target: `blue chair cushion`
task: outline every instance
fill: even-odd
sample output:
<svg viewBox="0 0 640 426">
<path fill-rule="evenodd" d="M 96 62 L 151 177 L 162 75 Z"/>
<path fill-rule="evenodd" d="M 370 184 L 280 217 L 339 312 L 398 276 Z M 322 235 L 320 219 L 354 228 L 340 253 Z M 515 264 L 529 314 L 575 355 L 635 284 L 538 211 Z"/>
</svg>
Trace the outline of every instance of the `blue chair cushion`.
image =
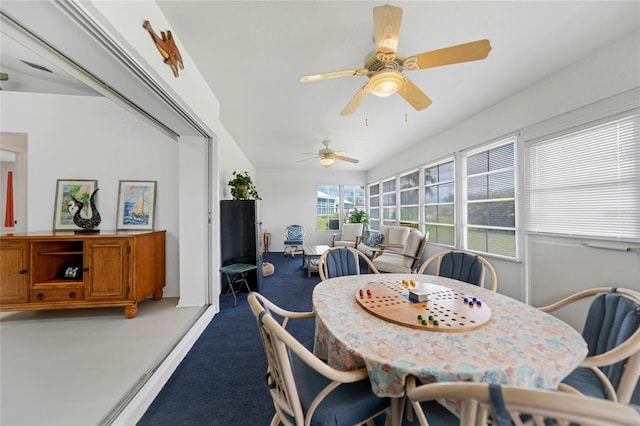
<svg viewBox="0 0 640 426">
<path fill-rule="evenodd" d="M 588 356 L 599 355 L 618 346 L 632 335 L 640 326 L 640 306 L 624 296 L 613 293 L 614 289 L 608 293 L 595 298 L 589 309 L 583 330 L 583 336 L 588 346 Z M 622 360 L 615 364 L 603 367 L 601 369 L 614 387 L 618 387 L 624 368 L 626 360 Z M 580 387 L 575 387 L 580 391 Z"/>
<path fill-rule="evenodd" d="M 347 248 L 338 248 L 340 249 L 335 249 L 328 252 L 325 260 L 327 269 L 328 277 L 330 278 L 334 277 L 359 274 L 359 265 L 356 261 L 355 256 Z"/>
<path fill-rule="evenodd" d="M 447 426 L 458 426 L 460 423 L 460 419 L 446 408 L 437 402 L 435 401 L 427 401 L 420 403 L 422 409 L 428 422 L 430 425 Z"/>
<path fill-rule="evenodd" d="M 458 252 L 460 253 L 450 252 L 443 256 L 440 265 L 439 275 L 445 277 L 454 279 L 477 285 L 479 285 L 482 274 L 482 264 L 477 260 L 477 256 L 468 253 Z"/>
<path fill-rule="evenodd" d="M 382 241 L 384 236 L 384 234 L 377 232 L 371 232 L 366 242 L 366 245 L 370 247 L 378 247 Z"/>
<path fill-rule="evenodd" d="M 294 245 L 298 245 L 303 244 L 303 240 L 299 239 L 288 239 L 284 241 L 284 244 Z"/>
<path fill-rule="evenodd" d="M 579 367 L 569 374 L 562 382 L 573 387 L 578 390 L 584 395 L 603 399 L 607 399 L 607 396 L 605 388 L 602 382 L 592 370 L 588 368 Z"/>
<path fill-rule="evenodd" d="M 350 426 L 361 423 L 375 414 L 389 407 L 389 398 L 378 398 L 372 391 L 370 381 L 366 379 L 358 382 L 341 385 L 324 398 L 316 410 L 311 421 L 311 426 Z M 313 400 L 324 387 L 331 382 L 300 360 L 297 356 L 293 355 L 292 360 L 296 384 L 303 410 L 305 414 Z"/>
</svg>

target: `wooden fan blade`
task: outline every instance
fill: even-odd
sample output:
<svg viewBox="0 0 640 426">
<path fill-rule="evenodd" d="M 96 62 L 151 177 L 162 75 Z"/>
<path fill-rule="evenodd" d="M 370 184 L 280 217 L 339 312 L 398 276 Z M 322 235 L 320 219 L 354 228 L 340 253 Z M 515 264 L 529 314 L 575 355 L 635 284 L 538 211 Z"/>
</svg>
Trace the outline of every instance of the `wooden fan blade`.
<svg viewBox="0 0 640 426">
<path fill-rule="evenodd" d="M 296 161 L 299 163 L 311 160 L 316 158 L 320 158 L 317 156 L 313 156 L 315 157 L 310 157 L 300 160 Z"/>
<path fill-rule="evenodd" d="M 401 8 L 389 5 L 373 7 L 375 44 L 377 52 L 391 53 L 396 54 L 397 50 L 403 10 Z"/>
<path fill-rule="evenodd" d="M 428 107 L 432 102 L 430 98 L 423 92 L 410 80 L 405 77 L 405 82 L 403 86 L 397 93 L 401 95 L 415 110 L 419 111 L 424 109 Z"/>
<path fill-rule="evenodd" d="M 330 72 L 308 75 L 304 76 L 299 79 L 299 82 L 305 83 L 308 82 L 312 82 L 334 78 L 342 77 L 359 76 L 366 75 L 368 71 L 365 67 L 361 69 L 346 70 L 340 71 Z"/>
<path fill-rule="evenodd" d="M 341 115 L 348 115 L 354 112 L 368 92 L 368 87 L 369 83 L 367 82 L 356 94 L 347 105 L 341 112 Z"/>
<path fill-rule="evenodd" d="M 358 159 L 351 158 L 336 154 L 333 158 L 336 160 L 347 161 L 347 162 L 356 163 L 356 164 L 360 162 L 359 161 Z"/>
<path fill-rule="evenodd" d="M 485 59 L 488 55 L 491 49 L 490 40 L 485 39 L 476 41 L 449 47 L 437 50 L 422 53 L 416 56 L 419 69 L 429 68 L 470 61 Z"/>
</svg>

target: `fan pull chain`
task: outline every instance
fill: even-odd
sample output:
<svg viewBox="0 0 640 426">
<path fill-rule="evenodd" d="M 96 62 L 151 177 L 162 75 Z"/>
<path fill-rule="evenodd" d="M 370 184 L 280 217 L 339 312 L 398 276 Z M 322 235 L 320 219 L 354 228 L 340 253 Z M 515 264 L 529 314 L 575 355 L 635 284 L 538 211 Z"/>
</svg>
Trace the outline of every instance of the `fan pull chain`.
<svg viewBox="0 0 640 426">
<path fill-rule="evenodd" d="M 369 96 L 368 92 L 366 95 L 365 106 L 365 127 L 368 127 L 368 108 L 369 100 L 368 102 Z"/>
</svg>

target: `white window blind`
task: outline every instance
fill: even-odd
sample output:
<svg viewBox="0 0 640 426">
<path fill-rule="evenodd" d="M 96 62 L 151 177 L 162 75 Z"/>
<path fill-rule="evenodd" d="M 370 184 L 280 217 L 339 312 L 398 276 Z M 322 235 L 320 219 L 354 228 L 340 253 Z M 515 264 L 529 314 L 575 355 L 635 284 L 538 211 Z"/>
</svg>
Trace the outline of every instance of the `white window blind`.
<svg viewBox="0 0 640 426">
<path fill-rule="evenodd" d="M 530 144 L 526 150 L 528 169 L 526 187 L 526 199 L 528 214 L 526 228 L 528 232 L 638 240 L 640 236 L 640 114 L 636 111 L 630 115 L 557 137 Z"/>
<path fill-rule="evenodd" d="M 494 254 L 513 258 L 517 257 L 516 220 L 516 178 L 515 169 L 516 135 L 490 145 L 481 151 L 469 152 L 466 156 L 466 191 L 465 210 L 466 216 L 464 248 L 470 250 Z"/>
</svg>

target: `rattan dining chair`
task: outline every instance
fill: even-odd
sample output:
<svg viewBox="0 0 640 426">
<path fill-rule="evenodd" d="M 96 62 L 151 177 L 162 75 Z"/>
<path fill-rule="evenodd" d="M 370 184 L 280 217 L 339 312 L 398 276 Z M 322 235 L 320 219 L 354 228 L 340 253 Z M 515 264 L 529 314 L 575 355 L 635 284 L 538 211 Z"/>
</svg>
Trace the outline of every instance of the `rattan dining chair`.
<svg viewBox="0 0 640 426">
<path fill-rule="evenodd" d="M 312 318 L 314 313 L 295 313 L 284 310 L 273 303 L 259 293 L 251 292 L 248 297 L 248 302 L 257 321 L 268 364 L 266 379 L 276 412 L 271 421 L 271 426 L 282 424 L 289 426 L 327 425 L 346 426 L 366 424 L 373 426 L 372 419 L 388 411 L 390 402 L 388 398 L 380 398 L 373 394 L 366 368 L 349 371 L 336 370 L 315 356 L 308 347 L 301 343 L 285 329 L 287 318 Z M 282 325 L 274 318 L 273 313 L 286 319 Z"/>
<path fill-rule="evenodd" d="M 599 287 L 581 291 L 550 305 L 539 308 L 546 312 L 552 312 L 574 302 L 587 298 L 595 297 L 589 308 L 582 333 L 589 349 L 587 356 L 580 366 L 566 377 L 561 384 L 561 389 L 578 392 L 590 396 L 609 399 L 628 404 L 640 377 L 640 293 L 624 288 Z"/>
<path fill-rule="evenodd" d="M 443 251 L 430 256 L 420 267 L 417 274 L 423 274 L 431 263 L 437 261 L 436 271 L 435 275 L 454 279 L 462 281 L 482 287 L 485 287 L 485 277 L 488 272 L 489 278 L 488 289 L 492 291 L 497 291 L 497 275 L 492 265 L 484 258 L 478 255 L 463 251 Z"/>
<path fill-rule="evenodd" d="M 369 258 L 363 253 L 356 249 L 349 247 L 334 247 L 324 252 L 320 257 L 318 261 L 318 269 L 320 277 L 322 281 L 335 277 L 350 275 L 359 275 L 361 272 L 361 260 L 367 264 L 368 272 L 377 274 L 379 272 Z"/>
<path fill-rule="evenodd" d="M 640 424 L 640 413 L 630 406 L 616 402 L 556 391 L 520 388 L 508 386 L 493 385 L 477 382 L 444 382 L 416 385 L 416 379 L 412 375 L 407 382 L 406 393 L 412 408 L 422 426 L 431 425 L 495 426 L 528 425 L 545 426 L 551 424 L 561 426 L 575 425 L 588 426 L 636 426 Z M 456 406 L 459 413 L 459 418 L 437 403 L 436 400 L 443 400 Z"/>
</svg>

